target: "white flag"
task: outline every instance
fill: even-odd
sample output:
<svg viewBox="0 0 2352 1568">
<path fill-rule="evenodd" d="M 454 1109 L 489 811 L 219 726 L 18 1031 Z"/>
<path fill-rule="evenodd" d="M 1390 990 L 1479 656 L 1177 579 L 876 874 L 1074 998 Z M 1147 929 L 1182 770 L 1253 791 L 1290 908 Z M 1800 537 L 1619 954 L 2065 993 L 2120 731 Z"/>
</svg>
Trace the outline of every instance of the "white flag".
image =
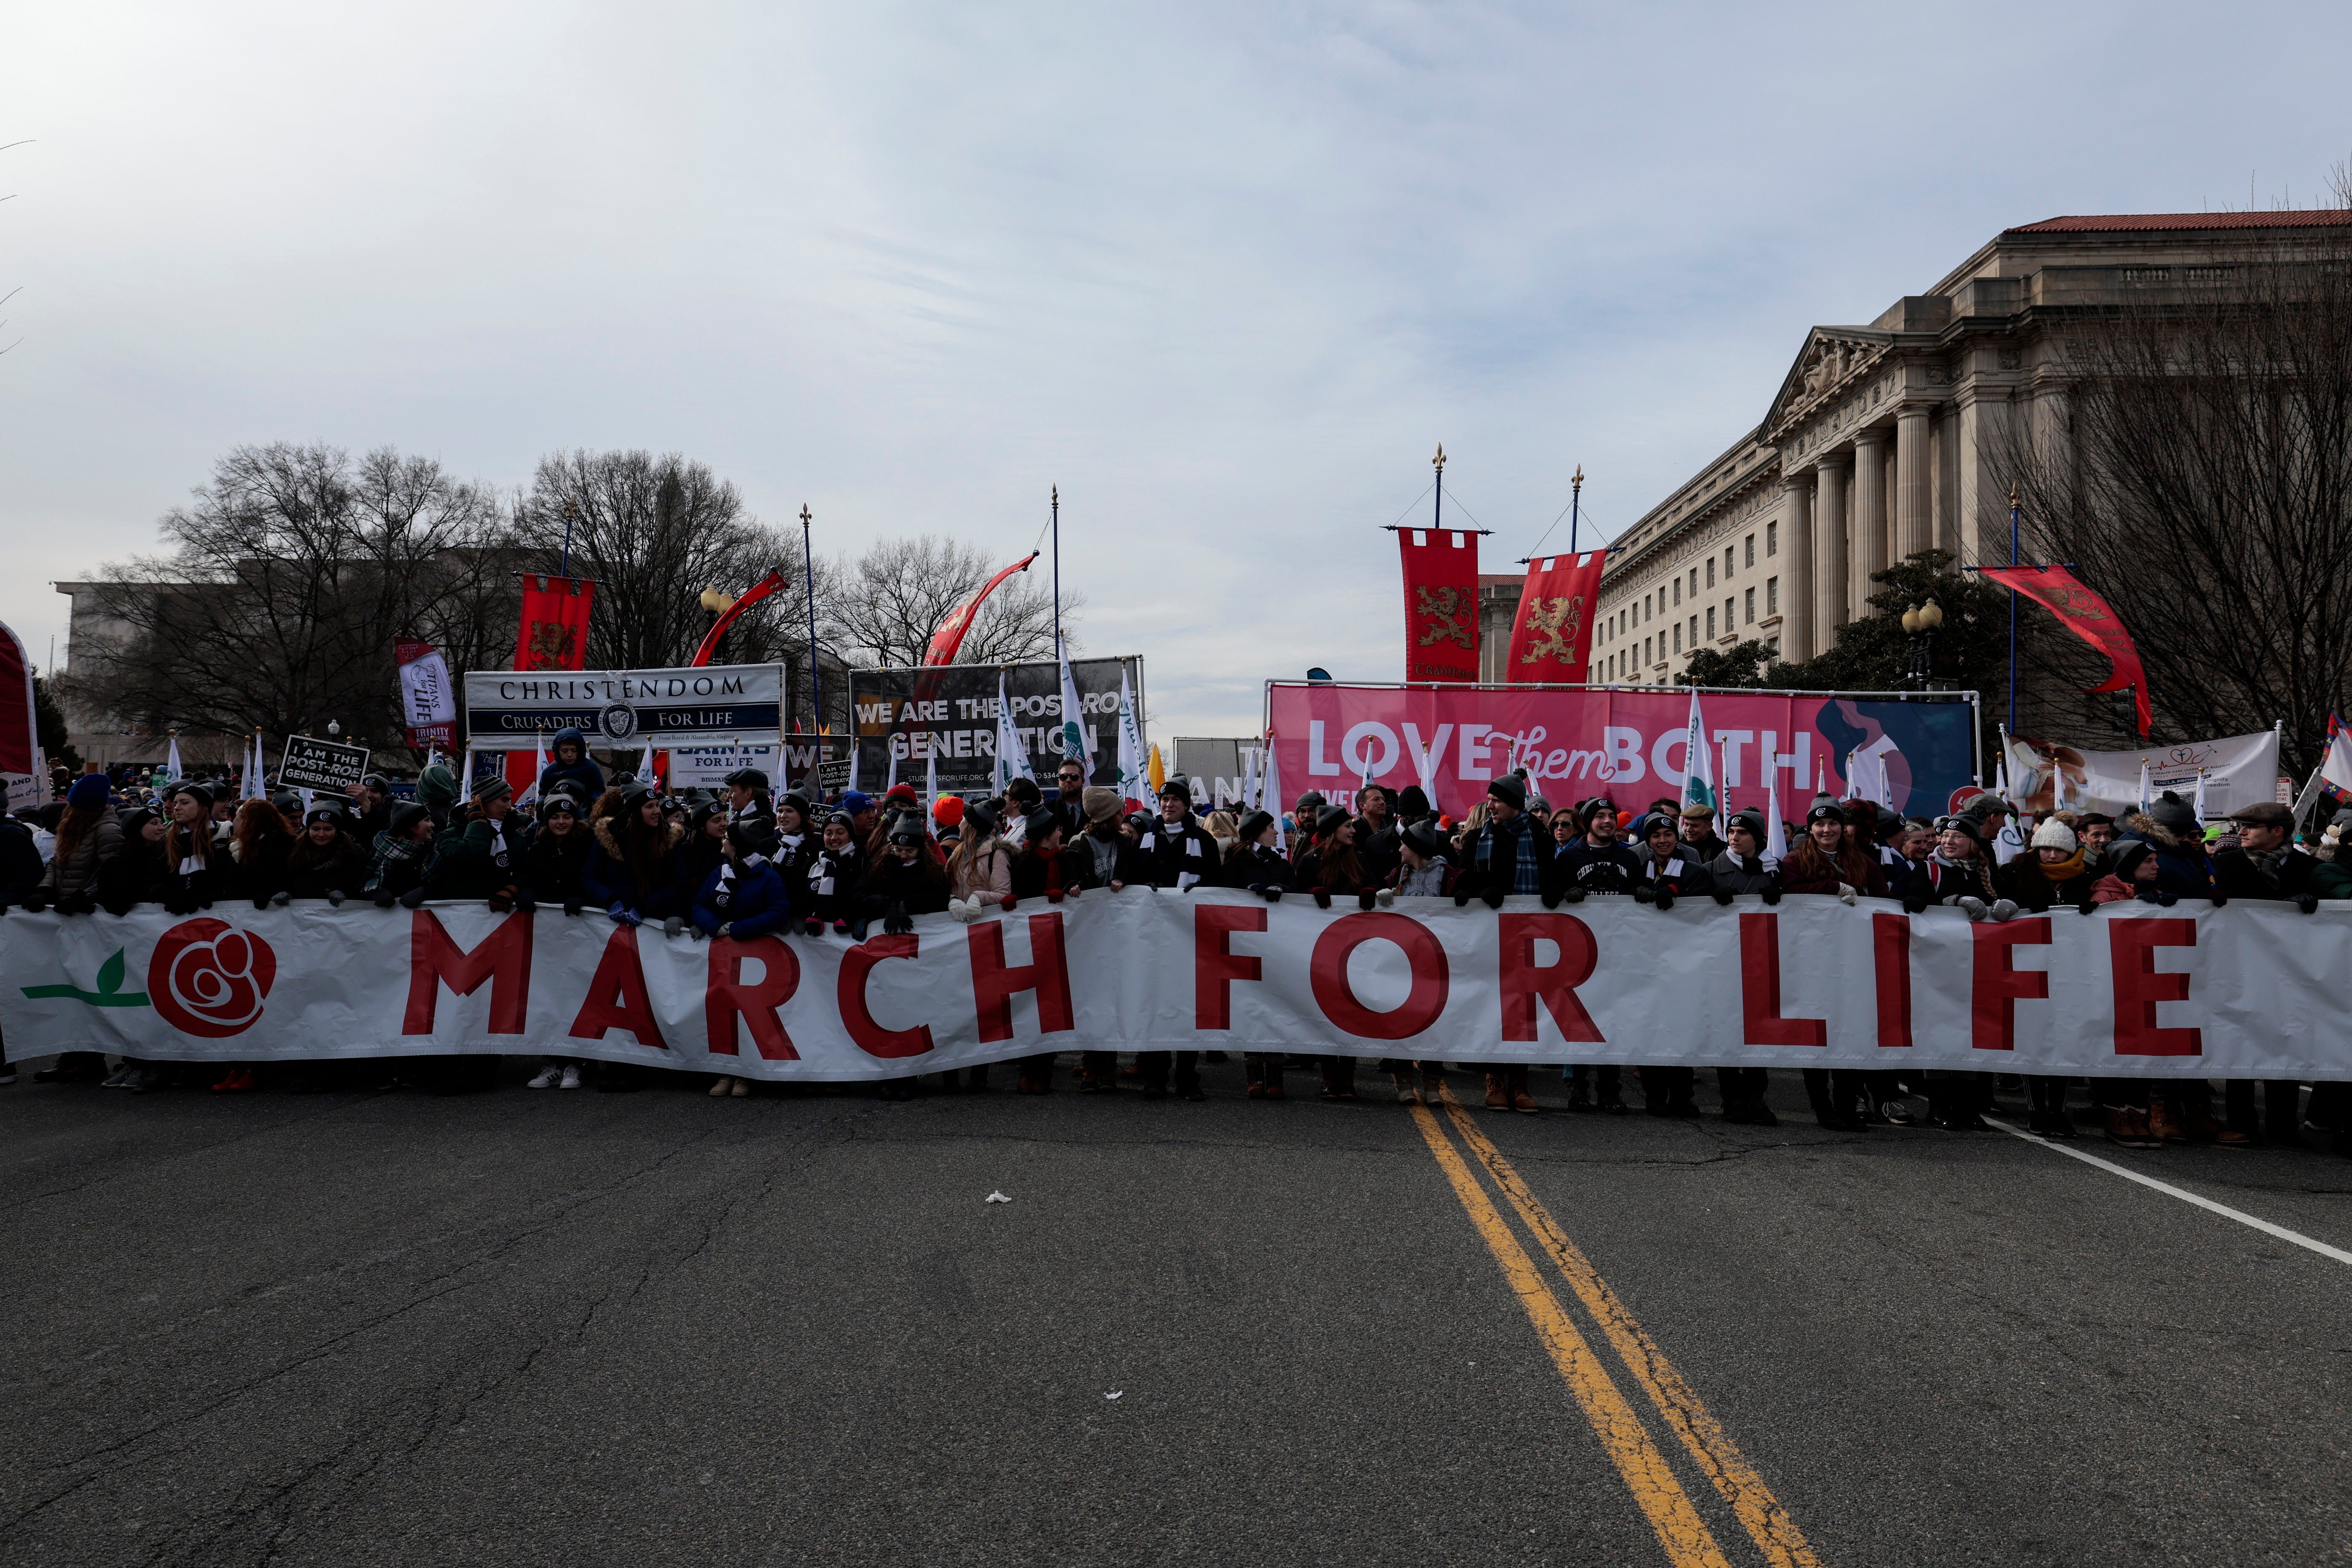
<svg viewBox="0 0 2352 1568">
<path fill-rule="evenodd" d="M 1070 669 L 1066 643 L 1057 638 L 1057 654 L 1060 679 L 1061 722 L 1058 751 L 1063 757 L 1075 757 L 1085 763 L 1089 780 L 1093 773 L 1093 752 L 1088 732 L 1084 721 L 1084 707 Z"/>
<path fill-rule="evenodd" d="M 1261 808 L 1262 794 L 1259 771 L 1260 749 L 1253 746 L 1244 748 L 1244 769 L 1243 799 L 1244 813 Z"/>
<path fill-rule="evenodd" d="M 2028 847 L 2021 824 L 2013 817 L 2005 817 L 1994 841 L 1994 854 L 1997 865 L 2005 866 L 2026 852 Z"/>
<path fill-rule="evenodd" d="M 927 752 L 924 808 L 926 823 L 935 821 L 935 812 L 940 797 L 936 766 L 936 751 Z"/>
<path fill-rule="evenodd" d="M 1693 687 L 1686 727 L 1685 776 L 1682 796 L 1683 805 L 1699 805 L 1719 807 L 1711 746 L 1707 741 L 1698 689 Z"/>
<path fill-rule="evenodd" d="M 649 739 L 645 744 L 638 772 L 639 780 L 649 788 L 658 789 L 658 783 L 655 774 L 655 748 Z M 742 758 L 739 748 L 738 762 L 741 762 Z"/>
<path fill-rule="evenodd" d="M 2138 808 L 2144 814 L 2149 811 L 2152 805 L 2151 794 L 2150 769 L 2147 759 L 2143 758 L 2141 762 L 2138 797 Z"/>
<path fill-rule="evenodd" d="M 1278 776 L 1276 738 L 1269 732 L 1265 739 L 1264 773 L 1261 785 L 1265 804 L 1262 807 L 1274 816 L 1278 847 L 1286 851 L 1287 836 L 1284 826 L 1286 806 Z"/>
<path fill-rule="evenodd" d="M 1760 858 L 1766 870 L 1775 869 L 1788 853 L 1788 844 L 1777 782 L 1780 769 L 1769 764 L 1769 760 L 1766 768 L 1768 779 L 1767 833 Z"/>
<path fill-rule="evenodd" d="M 2208 806 L 2206 775 L 2205 770 L 2200 767 L 2196 779 L 2194 808 L 2200 832 L 2205 823 Z"/>
<path fill-rule="evenodd" d="M 1122 667 L 1118 728 L 1117 763 L 1119 774 L 1119 789 L 1129 809 L 1140 809 L 1149 799 L 1144 742 L 1135 713 L 1129 676 Z"/>
<path fill-rule="evenodd" d="M 175 731 L 171 735 L 168 754 L 164 768 L 168 781 L 175 784 L 181 780 L 183 773 L 182 760 Z"/>
<path fill-rule="evenodd" d="M 993 792 L 1001 795 L 1015 778 L 1035 779 L 1034 769 L 1013 718 L 1003 676 L 1000 672 L 1000 689 L 997 719 L 996 760 L 993 780 Z"/>
</svg>

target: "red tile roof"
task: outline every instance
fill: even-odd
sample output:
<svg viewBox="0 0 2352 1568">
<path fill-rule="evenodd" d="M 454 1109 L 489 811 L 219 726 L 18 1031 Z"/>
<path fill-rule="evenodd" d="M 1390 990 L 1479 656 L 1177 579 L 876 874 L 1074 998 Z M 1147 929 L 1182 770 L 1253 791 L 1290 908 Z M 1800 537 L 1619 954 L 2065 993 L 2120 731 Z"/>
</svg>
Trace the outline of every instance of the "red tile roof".
<svg viewBox="0 0 2352 1568">
<path fill-rule="evenodd" d="M 2121 232 L 2284 227 L 2326 227 L 2352 226 L 2352 209 L 2310 209 L 2287 211 L 2090 216 L 2063 216 L 2005 230 L 2010 234 Z"/>
</svg>

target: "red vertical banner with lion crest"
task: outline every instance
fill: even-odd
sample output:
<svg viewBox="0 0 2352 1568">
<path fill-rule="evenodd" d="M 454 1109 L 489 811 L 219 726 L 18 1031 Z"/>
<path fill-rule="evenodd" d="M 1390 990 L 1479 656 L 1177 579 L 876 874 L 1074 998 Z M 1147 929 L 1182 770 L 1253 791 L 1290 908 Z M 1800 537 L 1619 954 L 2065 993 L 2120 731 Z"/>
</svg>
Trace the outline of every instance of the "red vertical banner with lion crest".
<svg viewBox="0 0 2352 1568">
<path fill-rule="evenodd" d="M 557 576 L 525 575 L 523 584 L 519 637 L 513 668 L 519 671 L 556 669 L 579 670 L 586 668 L 586 639 L 595 583 Z"/>
<path fill-rule="evenodd" d="M 2093 695 L 2133 688 L 2138 733 L 2145 739 L 2150 732 L 2152 715 L 2144 672 L 2134 642 L 2119 618 L 2101 596 L 2082 584 L 2063 566 L 1979 568 L 1981 575 L 2050 608 L 2069 628 L 2108 657 L 2113 666 L 2108 681 L 2087 690 Z"/>
<path fill-rule="evenodd" d="M 1423 530 L 1397 529 L 1401 547 L 1406 613 L 1405 680 L 1474 683 L 1479 679 L 1477 535 L 1475 531 L 1446 529 Z"/>
<path fill-rule="evenodd" d="M 1513 683 L 1579 683 L 1587 680 L 1590 648 L 1606 551 L 1593 551 L 1583 554 L 1538 558 L 1529 562 L 1506 661 L 1506 681 Z"/>
</svg>

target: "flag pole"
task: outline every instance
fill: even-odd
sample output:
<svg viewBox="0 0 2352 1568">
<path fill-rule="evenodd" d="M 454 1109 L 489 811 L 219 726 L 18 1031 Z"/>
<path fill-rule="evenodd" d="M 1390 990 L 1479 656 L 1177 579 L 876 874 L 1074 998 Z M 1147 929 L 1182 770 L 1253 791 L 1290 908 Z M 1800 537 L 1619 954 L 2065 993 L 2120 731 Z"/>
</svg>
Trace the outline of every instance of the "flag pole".
<svg viewBox="0 0 2352 1568">
<path fill-rule="evenodd" d="M 1579 463 L 1571 478 L 1571 546 L 1570 553 L 1572 558 L 1579 553 L 1578 543 L 1580 501 L 1581 470 Z"/>
<path fill-rule="evenodd" d="M 1433 460 L 1435 472 L 1434 490 L 1433 507 L 1433 533 L 1442 526 L 1443 471 L 1446 458 L 1440 442 Z"/>
<path fill-rule="evenodd" d="M 2009 705 L 2008 723 L 2011 732 L 2017 727 L 2018 595 L 2012 590 L 2010 605 Z M 2020 563 L 2020 537 L 2021 495 L 2019 486 L 2013 482 L 2011 501 L 2011 539 L 2010 565 L 2014 570 Z"/>
<path fill-rule="evenodd" d="M 1054 622 L 1055 642 L 1058 656 L 1063 643 L 1060 620 L 1058 524 L 1058 486 L 1055 482 L 1051 490 L 1051 525 L 1054 559 Z"/>
<path fill-rule="evenodd" d="M 817 736 L 811 775 L 815 799 L 823 799 L 822 764 L 824 759 L 824 728 L 822 721 L 822 687 L 817 648 L 815 610 L 814 590 L 813 548 L 811 542 L 812 514 L 805 501 L 799 519 L 803 525 L 804 573 L 807 582 L 808 637 L 810 673 L 812 690 L 812 726 Z M 780 748 L 785 744 L 780 732 Z M 780 779 L 786 770 L 779 767 Z"/>
</svg>

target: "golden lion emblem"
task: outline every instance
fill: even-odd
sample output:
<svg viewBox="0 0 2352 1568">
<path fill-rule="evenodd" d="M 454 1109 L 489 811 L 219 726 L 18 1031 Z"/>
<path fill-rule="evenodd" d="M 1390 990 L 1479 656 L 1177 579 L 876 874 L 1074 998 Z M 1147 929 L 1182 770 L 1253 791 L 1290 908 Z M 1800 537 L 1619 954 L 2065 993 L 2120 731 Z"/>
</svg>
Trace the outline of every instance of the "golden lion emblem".
<svg viewBox="0 0 2352 1568">
<path fill-rule="evenodd" d="M 558 622 L 534 621 L 530 626 L 528 639 L 527 669 L 569 668 L 576 641 L 576 628 Z"/>
<path fill-rule="evenodd" d="M 1565 666 L 1575 664 L 1574 640 L 1580 627 L 1583 600 L 1580 595 L 1565 598 L 1536 599 L 1529 602 L 1528 619 L 1530 630 L 1541 636 L 1521 657 L 1522 664 L 1533 664 L 1554 658 Z"/>
<path fill-rule="evenodd" d="M 1441 643 L 1454 643 L 1465 649 L 1475 648 L 1475 611 L 1465 605 L 1465 595 L 1452 585 L 1434 589 L 1423 586 L 1417 588 L 1419 602 L 1416 613 L 1423 617 L 1424 625 L 1417 645 L 1423 647 Z"/>
</svg>

